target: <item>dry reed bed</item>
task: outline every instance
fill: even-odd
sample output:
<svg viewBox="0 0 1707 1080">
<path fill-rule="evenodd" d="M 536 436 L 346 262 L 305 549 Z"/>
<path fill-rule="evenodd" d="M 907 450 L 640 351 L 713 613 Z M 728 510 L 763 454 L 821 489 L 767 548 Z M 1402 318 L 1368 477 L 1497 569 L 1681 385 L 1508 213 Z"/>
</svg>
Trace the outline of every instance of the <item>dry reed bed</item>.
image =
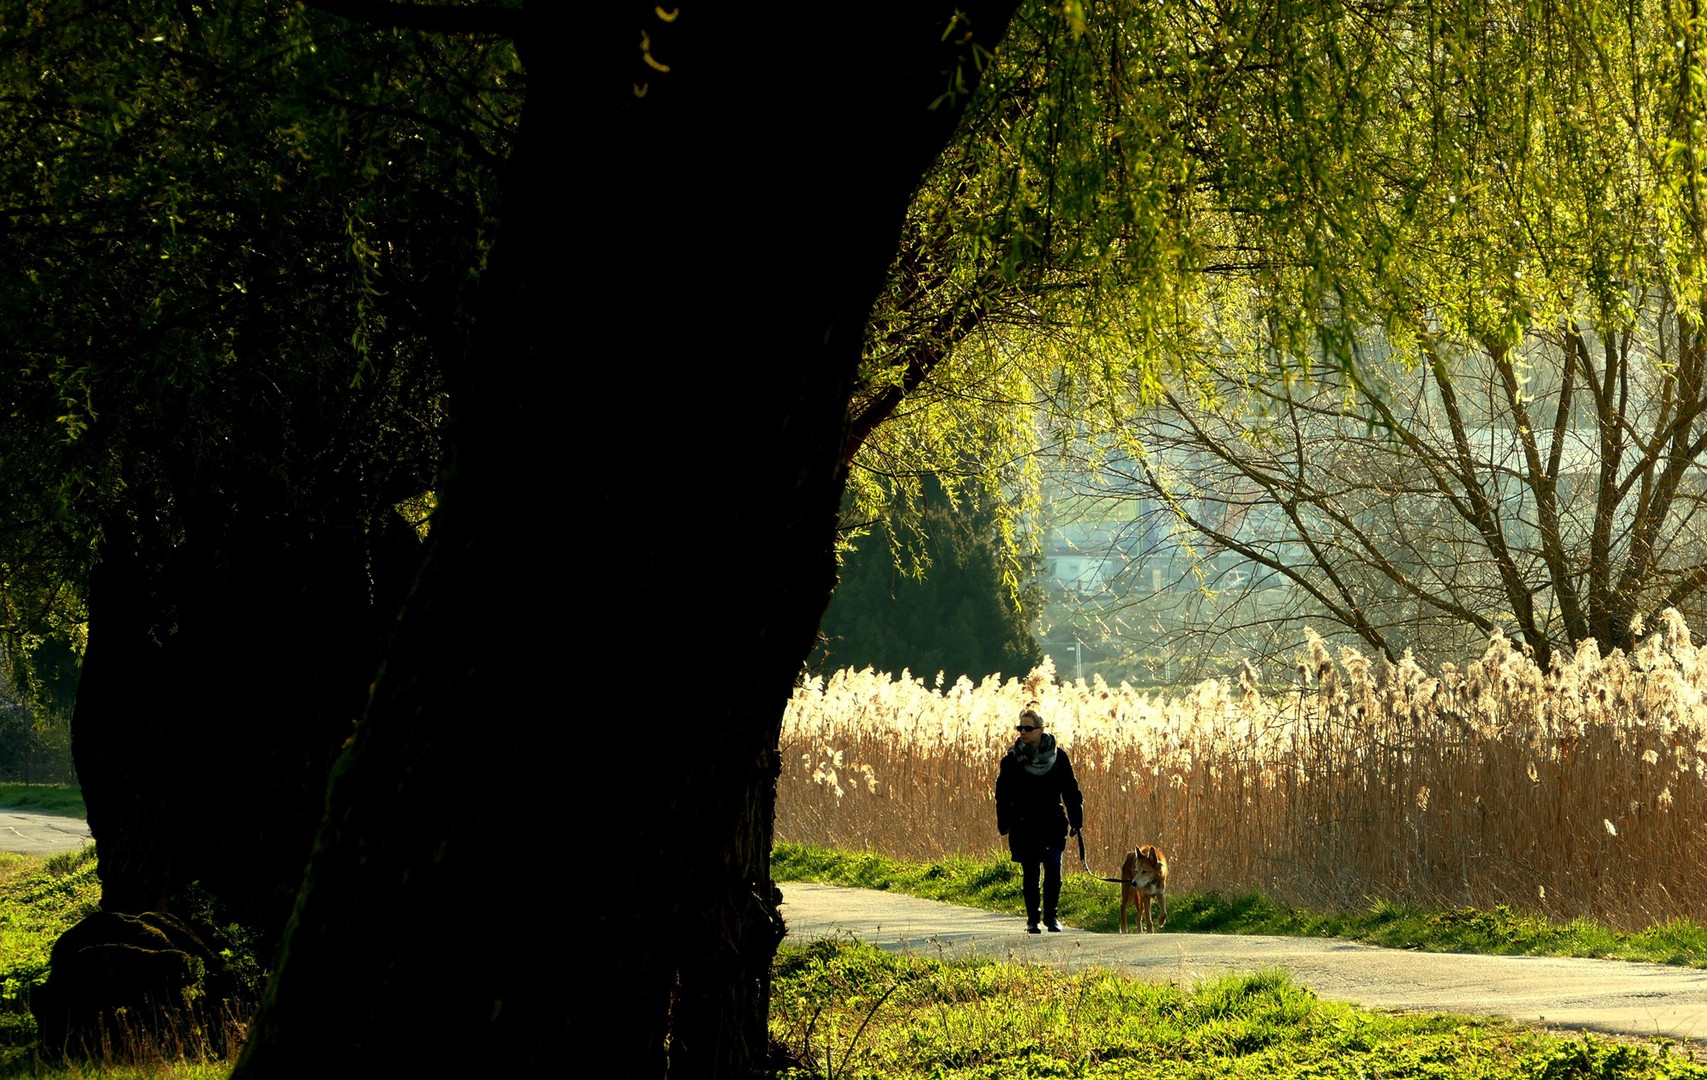
<svg viewBox="0 0 1707 1080">
<path fill-rule="evenodd" d="M 1293 688 L 1264 696 L 1245 673 L 1236 688 L 1212 679 L 1179 696 L 1152 696 L 1094 681 L 1057 682 L 1049 662 L 1026 678 L 933 688 L 908 676 L 848 671 L 800 687 L 784 719 L 777 839 L 927 858 L 1000 851 L 991 798 L 997 761 L 1013 738 L 1014 717 L 1034 698 L 1075 765 L 1086 797 L 1089 862 L 1097 874 L 1114 873 L 1123 848 L 1151 841 L 1170 853 L 1174 888 L 1264 892 L 1278 899 L 1310 906 L 1354 906 L 1378 898 L 1436 906 L 1508 904 L 1558 917 L 1588 916 L 1630 929 L 1683 916 L 1707 923 L 1707 651 L 1693 646 L 1682 618 L 1668 611 L 1632 654 L 1601 655 L 1591 642 L 1545 671 L 1496 633 L 1482 659 L 1430 675 L 1409 661 L 1377 664 L 1346 648 L 1336 657 L 1315 637 Z"/>
</svg>

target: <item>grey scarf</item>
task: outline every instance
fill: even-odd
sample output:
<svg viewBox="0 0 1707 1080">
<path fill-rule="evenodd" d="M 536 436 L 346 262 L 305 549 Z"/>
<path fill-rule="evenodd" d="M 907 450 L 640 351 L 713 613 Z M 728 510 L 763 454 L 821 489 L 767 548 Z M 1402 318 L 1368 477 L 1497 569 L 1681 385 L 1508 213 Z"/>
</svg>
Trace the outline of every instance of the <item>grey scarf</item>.
<svg viewBox="0 0 1707 1080">
<path fill-rule="evenodd" d="M 1052 735 L 1044 732 L 1035 745 L 1028 744 L 1022 739 L 1017 739 L 1011 751 L 1013 755 L 1029 773 L 1040 776 L 1048 772 L 1055 763 L 1057 755 L 1057 745 Z"/>
</svg>

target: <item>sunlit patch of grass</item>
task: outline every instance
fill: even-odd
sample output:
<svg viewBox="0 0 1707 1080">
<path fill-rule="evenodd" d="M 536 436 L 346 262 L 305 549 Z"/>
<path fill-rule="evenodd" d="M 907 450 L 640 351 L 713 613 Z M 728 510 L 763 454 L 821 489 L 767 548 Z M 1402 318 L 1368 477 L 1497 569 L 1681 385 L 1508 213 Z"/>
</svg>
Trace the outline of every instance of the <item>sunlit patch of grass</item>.
<svg viewBox="0 0 1707 1080">
<path fill-rule="evenodd" d="M 782 1074 L 791 1080 L 813 1077 L 1092 1077 L 1364 1078 L 1379 1076 L 1497 1080 L 1521 1078 L 1622 1080 L 1707 1079 L 1707 1070 L 1666 1048 L 1591 1038 L 1559 1039 L 1501 1021 L 1439 1015 L 1385 1015 L 1321 1001 L 1279 972 L 1216 979 L 1193 987 L 1144 982 L 1102 971 L 1075 973 L 974 959 L 947 961 L 889 954 L 847 941 L 825 940 L 784 948 L 777 958 L 770 1034 L 795 1063 Z"/>
<path fill-rule="evenodd" d="M 47 857 L 0 853 L 0 1076 L 31 1075 L 36 1029 L 28 1007 L 28 991 L 46 978 L 50 948 L 59 935 L 98 907 L 100 894 L 93 844 L 79 851 Z"/>
<path fill-rule="evenodd" d="M 1608 958 L 1707 967 L 1707 929 L 1683 919 L 1631 933 L 1582 919 L 1558 922 L 1500 905 L 1489 911 L 1464 908 L 1436 912 L 1380 900 L 1358 909 L 1333 912 L 1315 911 L 1281 903 L 1255 892 L 1229 896 L 1207 891 L 1170 896 L 1166 932 L 1185 932 L 1335 937 L 1390 947 L 1444 952 Z M 878 889 L 1019 915 L 1024 911 L 1017 866 L 996 856 L 980 860 L 957 858 L 918 862 L 783 843 L 773 851 L 772 874 L 778 881 L 813 881 Z M 1110 933 L 1118 927 L 1118 887 L 1087 875 L 1069 873 L 1062 886 L 1062 918 L 1072 927 Z"/>
<path fill-rule="evenodd" d="M 223 1080 L 230 1074 L 231 1062 L 185 1061 L 184 1047 L 168 1047 L 163 1054 L 157 1039 L 145 1048 L 127 1044 L 123 1054 L 142 1058 L 135 1062 L 119 1064 L 101 1062 L 48 1065 L 38 1060 L 36 1027 L 28 1006 L 29 989 L 45 979 L 52 945 L 64 931 L 98 908 L 100 895 L 95 848 L 92 843 L 79 851 L 43 857 L 0 853 L 0 1078 L 27 1077 L 55 1080 Z"/>
<path fill-rule="evenodd" d="M 1170 901 L 1170 921 L 1167 929 L 1176 932 L 1233 933 L 1260 933 L 1286 935 L 1304 934 L 1310 924 L 1297 909 L 1277 903 L 1258 893 L 1225 896 L 1215 891 L 1175 896 Z"/>
<path fill-rule="evenodd" d="M 79 851 L 46 857 L 0 853 L 0 1012 L 17 1012 L 29 987 L 45 975 L 49 949 L 61 933 L 98 908 L 100 892 L 92 843 Z"/>
<path fill-rule="evenodd" d="M 1170 906 L 1176 914 L 1169 930 L 1337 937 L 1390 947 L 1442 952 L 1611 958 L 1707 968 L 1707 930 L 1686 919 L 1627 933 L 1583 918 L 1560 922 L 1500 905 L 1486 911 L 1468 908 L 1431 912 L 1418 907 L 1378 900 L 1357 911 L 1323 913 L 1282 905 L 1254 893 L 1228 899 L 1212 892 L 1181 897 Z"/>
</svg>

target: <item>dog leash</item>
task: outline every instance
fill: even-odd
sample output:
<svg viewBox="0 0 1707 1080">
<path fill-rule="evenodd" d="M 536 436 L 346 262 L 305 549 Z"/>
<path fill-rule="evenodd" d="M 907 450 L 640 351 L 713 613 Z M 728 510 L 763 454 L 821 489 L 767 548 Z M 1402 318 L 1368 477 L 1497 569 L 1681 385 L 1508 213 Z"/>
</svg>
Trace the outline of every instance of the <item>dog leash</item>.
<svg viewBox="0 0 1707 1080">
<path fill-rule="evenodd" d="M 1076 834 L 1078 842 L 1079 854 L 1081 865 L 1087 875 L 1098 878 L 1100 881 L 1127 884 L 1127 879 L 1116 877 L 1104 877 L 1097 875 L 1090 869 L 1086 860 L 1086 851 L 1082 827 Z"/>
</svg>

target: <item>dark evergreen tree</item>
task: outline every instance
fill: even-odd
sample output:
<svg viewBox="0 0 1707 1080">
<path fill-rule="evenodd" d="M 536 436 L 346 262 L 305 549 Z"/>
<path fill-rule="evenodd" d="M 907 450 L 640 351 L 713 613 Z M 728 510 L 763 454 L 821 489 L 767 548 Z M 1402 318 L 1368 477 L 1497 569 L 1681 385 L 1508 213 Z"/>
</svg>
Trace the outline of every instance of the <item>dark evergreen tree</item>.
<svg viewBox="0 0 1707 1080">
<path fill-rule="evenodd" d="M 1004 558 L 996 533 L 994 509 L 987 500 L 951 502 L 938 481 L 928 482 L 918 574 L 910 572 L 911 558 L 904 541 L 878 531 L 861 538 L 844 560 L 838 586 L 824 619 L 821 641 L 811 666 L 821 669 L 868 666 L 896 674 L 905 669 L 928 680 L 941 671 L 949 683 L 964 674 L 976 681 L 995 673 L 1023 676 L 1042 660 L 1042 652 L 1030 628 L 1027 613 L 1037 611 L 1038 590 L 1033 580 L 1017 595 L 1004 578 Z"/>
</svg>

